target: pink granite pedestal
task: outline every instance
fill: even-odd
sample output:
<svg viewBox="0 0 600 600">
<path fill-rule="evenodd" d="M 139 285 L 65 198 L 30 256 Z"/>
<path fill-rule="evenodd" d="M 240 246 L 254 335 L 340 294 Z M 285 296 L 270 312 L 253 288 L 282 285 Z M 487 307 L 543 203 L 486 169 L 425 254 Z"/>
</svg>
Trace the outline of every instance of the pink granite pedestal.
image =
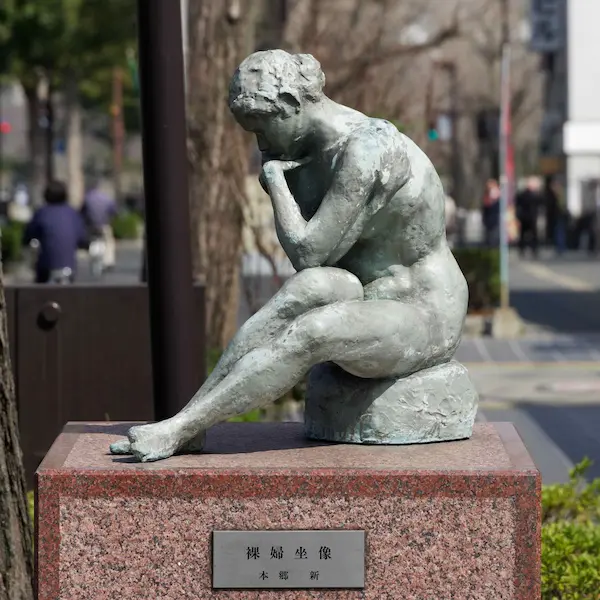
<svg viewBox="0 0 600 600">
<path fill-rule="evenodd" d="M 310 442 L 304 439 L 302 425 L 234 423 L 217 426 L 209 431 L 205 454 L 175 457 L 158 463 L 136 464 L 127 457 L 112 457 L 106 450 L 128 427 L 123 424 L 68 424 L 37 472 L 36 540 L 38 600 L 105 600 L 298 599 L 302 598 L 392 600 L 534 600 L 540 597 L 540 477 L 512 424 L 476 424 L 471 440 L 412 446 L 363 446 Z M 211 578 L 211 534 L 213 530 L 354 529 L 366 531 L 365 590 L 213 590 Z"/>
</svg>

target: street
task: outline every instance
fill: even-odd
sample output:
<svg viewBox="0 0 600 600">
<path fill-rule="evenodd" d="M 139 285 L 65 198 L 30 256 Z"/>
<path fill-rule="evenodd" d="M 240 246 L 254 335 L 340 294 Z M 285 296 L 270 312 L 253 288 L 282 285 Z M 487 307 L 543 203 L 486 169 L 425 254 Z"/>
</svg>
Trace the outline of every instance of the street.
<svg viewBox="0 0 600 600">
<path fill-rule="evenodd" d="M 479 418 L 494 421 L 511 421 L 517 427 L 541 473 L 544 484 L 567 481 L 569 468 L 586 456 L 596 461 L 589 473 L 589 477 L 600 477 L 600 300 L 600 263 L 582 254 L 574 254 L 560 259 L 545 255 L 538 261 L 520 260 L 514 255 L 510 263 L 511 304 L 527 323 L 527 334 L 519 340 L 497 340 L 489 338 L 465 339 L 456 357 L 466 363 L 481 395 Z"/>
<path fill-rule="evenodd" d="M 600 476 L 600 262 L 583 254 L 574 254 L 558 259 L 544 253 L 538 261 L 522 260 L 512 255 L 510 264 L 511 304 L 526 322 L 526 334 L 518 340 L 499 340 L 487 337 L 465 338 L 456 357 L 468 366 L 480 394 L 479 420 L 510 421 L 516 425 L 541 472 L 545 483 L 567 481 L 569 468 L 586 455 L 595 461 L 589 476 Z M 118 243 L 116 268 L 96 284 L 125 285 L 139 281 L 141 258 L 140 243 Z M 79 283 L 93 283 L 85 254 L 80 254 Z M 26 279 L 31 276 L 26 271 L 11 280 Z M 248 313 L 246 308 L 240 312 L 242 322 Z M 262 291 L 261 297 L 272 292 Z"/>
</svg>

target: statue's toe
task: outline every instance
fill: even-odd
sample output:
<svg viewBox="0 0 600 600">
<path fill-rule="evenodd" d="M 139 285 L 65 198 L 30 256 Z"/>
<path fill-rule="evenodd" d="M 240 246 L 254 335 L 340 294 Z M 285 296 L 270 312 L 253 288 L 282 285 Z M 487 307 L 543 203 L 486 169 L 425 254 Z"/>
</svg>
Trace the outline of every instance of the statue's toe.
<svg viewBox="0 0 600 600">
<path fill-rule="evenodd" d="M 116 455 L 125 454 L 131 454 L 131 447 L 129 439 L 124 439 L 116 442 L 110 445 L 110 450 L 111 454 L 118 454 Z"/>
</svg>

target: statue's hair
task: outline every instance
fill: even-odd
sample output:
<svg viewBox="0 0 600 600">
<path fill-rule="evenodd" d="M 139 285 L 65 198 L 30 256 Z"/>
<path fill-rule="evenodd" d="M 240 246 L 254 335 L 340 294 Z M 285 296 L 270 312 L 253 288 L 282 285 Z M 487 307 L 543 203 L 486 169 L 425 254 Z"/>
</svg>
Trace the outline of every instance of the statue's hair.
<svg viewBox="0 0 600 600">
<path fill-rule="evenodd" d="M 237 69 L 232 79 L 229 92 L 229 104 L 231 111 L 235 114 L 262 113 L 273 114 L 282 112 L 287 107 L 301 105 L 304 101 L 315 102 L 322 98 L 325 76 L 319 63 L 311 54 L 289 54 L 281 49 L 256 52 L 246 58 Z"/>
</svg>

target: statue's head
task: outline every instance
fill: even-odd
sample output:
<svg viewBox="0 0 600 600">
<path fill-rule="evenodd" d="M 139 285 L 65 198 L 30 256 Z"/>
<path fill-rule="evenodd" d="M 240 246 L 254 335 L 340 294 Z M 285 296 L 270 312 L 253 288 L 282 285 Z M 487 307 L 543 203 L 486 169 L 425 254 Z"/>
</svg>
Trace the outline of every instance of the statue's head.
<svg viewBox="0 0 600 600">
<path fill-rule="evenodd" d="M 244 60 L 235 72 L 230 86 L 229 99 L 229 106 L 235 117 L 243 128 L 256 134 L 260 150 L 274 157 L 297 158 L 302 148 L 302 142 L 310 126 L 309 108 L 322 100 L 325 77 L 318 61 L 310 54 L 290 54 L 282 50 L 268 50 L 254 53 Z"/>
</svg>

